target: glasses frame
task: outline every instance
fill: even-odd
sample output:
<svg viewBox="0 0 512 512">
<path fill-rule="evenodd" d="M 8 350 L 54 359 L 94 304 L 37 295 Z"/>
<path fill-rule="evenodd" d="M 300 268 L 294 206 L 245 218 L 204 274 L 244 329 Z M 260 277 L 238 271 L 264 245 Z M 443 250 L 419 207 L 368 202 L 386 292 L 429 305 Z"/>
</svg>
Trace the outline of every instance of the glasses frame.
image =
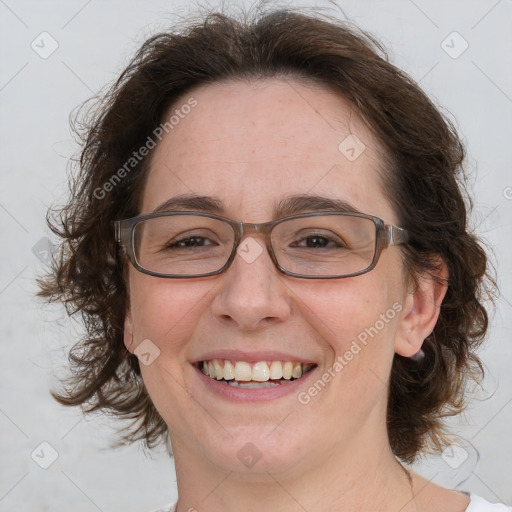
<svg viewBox="0 0 512 512">
<path fill-rule="evenodd" d="M 122 247 L 131 264 L 139 271 L 145 274 L 157 277 L 182 279 L 187 278 L 206 277 L 220 274 L 226 271 L 232 263 L 237 253 L 238 248 L 245 235 L 250 233 L 264 236 L 267 249 L 274 264 L 282 274 L 294 277 L 308 279 L 333 279 L 351 277 L 364 274 L 370 271 L 376 266 L 383 249 L 393 245 L 405 244 L 410 239 L 410 233 L 403 228 L 393 225 L 387 224 L 379 217 L 357 212 L 323 211 L 309 212 L 289 216 L 263 223 L 247 223 L 204 212 L 190 211 L 169 211 L 155 213 L 143 214 L 132 218 L 114 221 L 115 239 Z M 340 275 L 323 275 L 315 276 L 291 272 L 281 267 L 274 252 L 271 241 L 271 232 L 278 225 L 288 220 L 309 217 L 321 216 L 336 215 L 364 218 L 373 221 L 376 227 L 375 251 L 373 259 L 369 266 L 359 271 Z M 232 251 L 226 263 L 218 270 L 202 274 L 163 274 L 146 269 L 138 263 L 134 249 L 134 240 L 135 226 L 139 223 L 154 218 L 178 215 L 191 215 L 205 217 L 223 221 L 231 226 L 235 235 Z"/>
</svg>

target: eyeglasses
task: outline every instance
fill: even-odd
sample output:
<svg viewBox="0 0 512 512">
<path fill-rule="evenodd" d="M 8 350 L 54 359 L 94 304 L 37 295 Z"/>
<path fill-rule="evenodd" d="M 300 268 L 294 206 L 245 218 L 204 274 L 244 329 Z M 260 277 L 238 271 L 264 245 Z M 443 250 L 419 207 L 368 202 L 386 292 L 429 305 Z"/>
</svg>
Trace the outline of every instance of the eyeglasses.
<svg viewBox="0 0 512 512">
<path fill-rule="evenodd" d="M 386 225 L 381 218 L 361 213 L 328 211 L 299 214 L 260 224 L 243 223 L 208 213 L 188 211 L 174 211 L 140 215 L 136 217 L 114 222 L 116 241 L 120 243 L 133 266 L 142 273 L 163 278 L 182 278 L 203 277 L 219 274 L 227 270 L 238 253 L 249 263 L 263 251 L 263 247 L 257 240 L 261 235 L 265 236 L 267 249 L 274 263 L 281 273 L 299 278 L 322 279 L 349 277 L 363 274 L 373 269 L 377 263 L 382 250 L 388 246 L 406 243 L 410 234 L 402 228 L 392 225 Z M 257 238 L 245 239 L 246 233 L 253 233 Z"/>
</svg>

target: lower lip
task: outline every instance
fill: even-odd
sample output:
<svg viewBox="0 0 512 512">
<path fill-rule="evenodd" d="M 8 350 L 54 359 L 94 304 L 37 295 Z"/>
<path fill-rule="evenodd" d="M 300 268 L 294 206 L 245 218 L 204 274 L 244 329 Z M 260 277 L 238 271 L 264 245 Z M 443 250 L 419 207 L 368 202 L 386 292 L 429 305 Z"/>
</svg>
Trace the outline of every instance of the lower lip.
<svg viewBox="0 0 512 512">
<path fill-rule="evenodd" d="M 269 401 L 283 397 L 287 395 L 293 394 L 297 395 L 310 379 L 316 368 L 312 369 L 304 376 L 288 383 L 268 388 L 254 389 L 240 388 L 231 386 L 206 376 L 199 368 L 193 366 L 199 378 L 210 391 L 223 398 L 231 401 L 248 402 L 254 402 Z"/>
</svg>

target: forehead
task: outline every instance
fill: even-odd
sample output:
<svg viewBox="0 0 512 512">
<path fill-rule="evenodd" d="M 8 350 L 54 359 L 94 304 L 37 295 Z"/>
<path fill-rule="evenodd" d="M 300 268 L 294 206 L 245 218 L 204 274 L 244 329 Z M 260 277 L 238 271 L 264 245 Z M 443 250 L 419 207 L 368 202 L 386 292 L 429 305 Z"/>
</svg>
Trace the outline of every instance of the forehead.
<svg viewBox="0 0 512 512">
<path fill-rule="evenodd" d="M 390 220 L 393 215 L 389 204 L 383 194 L 379 172 L 383 161 L 382 151 L 376 140 L 349 103 L 326 87 L 293 79 L 266 79 L 251 83 L 239 81 L 221 82 L 197 88 L 176 102 L 168 114 L 173 116 L 173 125 L 155 148 L 144 192 L 141 213 L 148 213 L 173 196 L 180 195 L 212 196 L 221 201 L 226 215 L 249 222 L 261 222 L 269 219 L 276 204 L 289 196 L 306 194 L 344 200 L 352 204 L 358 209 Z"/>
</svg>

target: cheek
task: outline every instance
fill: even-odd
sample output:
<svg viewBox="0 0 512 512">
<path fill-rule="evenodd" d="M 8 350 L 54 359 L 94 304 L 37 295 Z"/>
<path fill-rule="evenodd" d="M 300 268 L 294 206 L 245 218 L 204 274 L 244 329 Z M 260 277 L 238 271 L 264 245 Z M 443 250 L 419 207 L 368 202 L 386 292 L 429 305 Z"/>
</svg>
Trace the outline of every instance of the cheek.
<svg viewBox="0 0 512 512">
<path fill-rule="evenodd" d="M 130 305 L 132 314 L 134 334 L 134 339 L 138 343 L 145 339 L 150 339 L 159 349 L 164 358 L 174 359 L 175 358 L 182 359 L 182 351 L 196 326 L 198 319 L 203 313 L 205 306 L 209 299 L 213 284 L 203 280 L 169 280 L 150 277 L 139 273 L 139 276 L 134 276 L 130 283 L 131 297 Z"/>
<path fill-rule="evenodd" d="M 160 279 L 138 273 L 141 275 L 134 275 L 130 282 L 131 299 L 130 303 L 135 341 L 134 346 L 135 351 L 147 339 L 157 348 L 149 349 L 158 355 L 147 365 L 141 361 L 140 367 L 143 380 L 153 403 L 162 417 L 166 419 L 173 418 L 177 410 L 183 417 L 190 406 L 190 393 L 187 388 L 186 374 L 187 368 L 187 348 L 196 328 L 200 317 L 204 315 L 204 309 L 209 300 L 213 285 L 209 282 L 198 279 L 193 281 Z M 178 428 L 175 424 L 173 428 Z"/>
<path fill-rule="evenodd" d="M 401 288 L 398 282 L 394 283 L 383 275 L 373 272 L 351 278 L 313 283 L 297 283 L 290 286 L 298 297 L 303 297 L 300 313 L 320 336 L 329 355 L 326 364 L 332 366 L 337 359 L 342 358 L 342 363 L 353 377 L 360 374 L 359 370 L 371 368 L 380 376 L 386 376 L 394 351 L 394 340 L 402 308 L 402 298 L 398 292 Z"/>
<path fill-rule="evenodd" d="M 326 282 L 317 291 L 294 288 L 298 296 L 308 297 L 301 310 L 301 314 L 320 336 L 326 358 L 322 374 L 317 375 L 317 380 L 300 390 L 299 401 L 305 412 L 312 410 L 314 415 L 325 418 L 324 429 L 341 442 L 357 434 L 358 429 L 373 415 L 384 418 L 386 414 L 389 375 L 394 353 L 394 338 L 400 318 L 401 304 L 395 286 L 387 286 L 385 280 L 377 279 L 369 273 L 352 279 Z"/>
</svg>

